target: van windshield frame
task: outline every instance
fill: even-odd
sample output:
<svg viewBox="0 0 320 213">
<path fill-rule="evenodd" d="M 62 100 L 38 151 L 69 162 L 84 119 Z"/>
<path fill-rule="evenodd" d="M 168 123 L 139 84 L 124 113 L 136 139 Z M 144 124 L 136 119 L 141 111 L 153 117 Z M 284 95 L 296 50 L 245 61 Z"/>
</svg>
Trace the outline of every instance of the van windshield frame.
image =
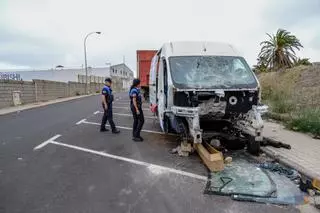
<svg viewBox="0 0 320 213">
<path fill-rule="evenodd" d="M 233 56 L 172 56 L 168 58 L 171 76 L 173 83 L 176 88 L 185 89 L 242 89 L 246 88 L 250 89 L 258 87 L 258 83 L 254 73 L 252 71 L 243 57 Z"/>
</svg>

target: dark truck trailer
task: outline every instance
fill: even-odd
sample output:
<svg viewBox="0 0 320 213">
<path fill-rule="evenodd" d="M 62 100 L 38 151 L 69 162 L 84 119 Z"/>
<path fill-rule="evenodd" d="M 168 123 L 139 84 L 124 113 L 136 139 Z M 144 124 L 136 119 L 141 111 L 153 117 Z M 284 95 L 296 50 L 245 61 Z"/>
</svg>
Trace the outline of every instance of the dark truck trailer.
<svg viewBox="0 0 320 213">
<path fill-rule="evenodd" d="M 144 97 L 147 101 L 149 98 L 149 82 L 150 68 L 152 59 L 157 52 L 157 50 L 137 50 L 137 76 L 140 80 L 141 81 L 141 85 L 142 91 L 144 95 Z"/>
</svg>

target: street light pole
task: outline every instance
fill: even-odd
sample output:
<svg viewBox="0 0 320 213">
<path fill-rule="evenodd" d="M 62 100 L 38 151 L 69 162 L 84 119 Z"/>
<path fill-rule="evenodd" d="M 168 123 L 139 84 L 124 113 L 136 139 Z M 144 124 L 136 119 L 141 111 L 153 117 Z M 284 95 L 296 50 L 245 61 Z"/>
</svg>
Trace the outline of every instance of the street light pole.
<svg viewBox="0 0 320 213">
<path fill-rule="evenodd" d="M 87 77 L 88 79 L 88 75 L 87 60 L 87 54 L 86 45 L 87 39 L 90 35 L 95 34 L 101 34 L 101 32 L 92 32 L 90 33 L 85 36 L 84 43 L 84 48 L 85 64 L 85 73 L 86 75 L 85 84 L 86 82 L 85 87 L 85 93 L 86 95 L 88 91 L 87 89 L 88 81 Z"/>
</svg>

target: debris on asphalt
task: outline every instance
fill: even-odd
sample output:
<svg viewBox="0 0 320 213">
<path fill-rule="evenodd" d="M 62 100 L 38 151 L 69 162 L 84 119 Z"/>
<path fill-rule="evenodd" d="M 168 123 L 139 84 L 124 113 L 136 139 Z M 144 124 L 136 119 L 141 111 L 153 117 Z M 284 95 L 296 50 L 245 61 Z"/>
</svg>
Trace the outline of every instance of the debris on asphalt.
<svg viewBox="0 0 320 213">
<path fill-rule="evenodd" d="M 271 146 L 277 148 L 282 148 L 291 149 L 291 146 L 288 144 L 278 141 L 274 139 L 268 138 L 264 138 L 264 140 L 259 144 L 262 146 Z"/>
<path fill-rule="evenodd" d="M 311 196 L 309 199 L 310 204 L 314 206 L 318 209 L 320 209 L 320 196 Z"/>
<path fill-rule="evenodd" d="M 288 197 L 284 199 L 275 198 L 269 197 L 271 198 L 259 197 L 255 197 L 243 195 L 233 195 L 230 197 L 234 200 L 239 201 L 254 202 L 263 203 L 267 203 L 281 205 L 288 205 L 297 204 L 301 205 L 306 203 L 306 200 L 304 196 L 302 195 L 301 195 L 298 197 Z"/>
<path fill-rule="evenodd" d="M 180 147 L 179 145 L 178 147 L 174 148 L 171 150 L 171 154 L 175 154 L 179 152 L 178 151 Z"/>
<path fill-rule="evenodd" d="M 230 164 L 232 161 L 232 157 L 228 156 L 230 157 L 226 157 L 224 161 L 225 161 L 225 164 Z"/>
<path fill-rule="evenodd" d="M 304 204 L 306 202 L 305 198 L 306 194 L 300 191 L 297 185 L 293 180 L 299 177 L 299 174 L 294 170 L 287 170 L 280 165 L 268 163 L 264 164 L 260 167 L 261 164 L 257 163 L 254 158 L 249 159 L 247 155 L 240 151 L 231 153 L 232 159 L 232 164 L 228 164 L 222 172 L 210 172 L 204 194 L 210 194 L 227 195 L 232 197 L 232 199 L 240 201 L 248 201 L 266 203 L 287 205 L 291 204 L 296 205 Z M 266 170 L 262 167 L 268 168 Z"/>
<path fill-rule="evenodd" d="M 308 192 L 308 189 L 312 189 L 313 187 L 312 188 L 312 184 L 311 180 L 307 179 L 304 177 L 302 177 L 300 181 L 299 186 L 300 190 L 304 192 Z"/>
<path fill-rule="evenodd" d="M 320 135 L 314 135 L 313 138 L 316 139 L 320 139 Z"/>
<path fill-rule="evenodd" d="M 190 152 L 186 151 L 185 151 L 180 147 L 182 146 L 177 146 L 177 147 L 172 149 L 171 152 L 171 154 L 178 154 L 179 156 L 188 157 Z"/>
<path fill-rule="evenodd" d="M 194 145 L 195 148 L 203 162 L 206 166 L 211 172 L 219 172 L 223 170 L 224 168 L 224 158 L 222 152 L 219 151 L 214 148 L 209 144 L 205 142 L 204 141 L 201 145 L 200 143 Z"/>
<path fill-rule="evenodd" d="M 312 186 L 316 189 L 320 191 L 320 180 L 318 179 L 314 179 L 312 182 Z"/>
<path fill-rule="evenodd" d="M 259 166 L 264 169 L 269 170 L 272 172 L 275 172 L 281 175 L 285 175 L 287 177 L 291 180 L 294 181 L 294 180 L 298 180 L 300 179 L 300 175 L 296 170 L 292 169 L 286 167 L 281 165 L 281 164 L 273 162 L 266 162 L 259 165 Z"/>
<path fill-rule="evenodd" d="M 220 140 L 216 139 L 212 139 L 210 142 L 210 145 L 217 149 L 220 149 L 221 148 L 221 144 Z"/>
</svg>

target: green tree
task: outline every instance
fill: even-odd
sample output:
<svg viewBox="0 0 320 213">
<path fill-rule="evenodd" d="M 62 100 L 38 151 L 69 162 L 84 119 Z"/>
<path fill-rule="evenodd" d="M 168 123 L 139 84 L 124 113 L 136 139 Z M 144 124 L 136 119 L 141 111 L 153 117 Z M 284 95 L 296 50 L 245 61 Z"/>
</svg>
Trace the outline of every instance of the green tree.
<svg viewBox="0 0 320 213">
<path fill-rule="evenodd" d="M 263 60 L 266 64 L 267 67 L 271 69 L 278 68 L 288 67 L 292 67 L 294 63 L 297 59 L 295 52 L 295 50 L 299 50 L 303 47 L 299 40 L 296 36 L 292 35 L 291 33 L 287 31 L 279 28 L 275 35 L 268 34 L 269 40 L 261 42 L 260 45 L 262 46 L 261 50 L 259 54 L 259 58 L 263 58 Z"/>
<path fill-rule="evenodd" d="M 268 71 L 268 67 L 266 61 L 265 62 L 264 58 L 260 57 L 257 60 L 257 65 L 254 65 L 253 67 L 253 71 L 256 73 L 266 72 Z"/>
</svg>

